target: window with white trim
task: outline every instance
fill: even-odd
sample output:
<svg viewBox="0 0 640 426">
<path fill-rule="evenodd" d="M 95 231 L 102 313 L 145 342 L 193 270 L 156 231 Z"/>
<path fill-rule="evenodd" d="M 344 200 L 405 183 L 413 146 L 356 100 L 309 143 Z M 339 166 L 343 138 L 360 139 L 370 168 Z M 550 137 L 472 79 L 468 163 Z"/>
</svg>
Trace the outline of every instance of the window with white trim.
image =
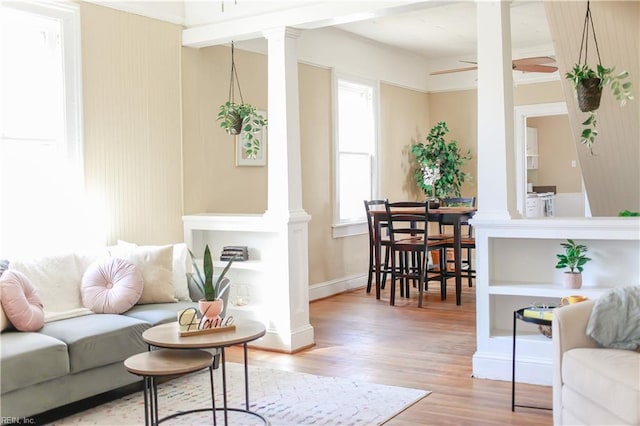
<svg viewBox="0 0 640 426">
<path fill-rule="evenodd" d="M 2 94 L 0 106 L 0 185 L 2 189 L 0 205 L 0 257 L 29 256 L 72 250 L 74 245 L 87 241 L 86 229 L 81 226 L 86 217 L 83 200 L 83 163 L 81 133 L 81 108 L 79 10 L 77 4 L 69 3 L 4 2 L 0 8 L 0 20 L 2 29 L 0 79 Z"/>
<path fill-rule="evenodd" d="M 378 169 L 377 165 L 378 115 L 378 86 L 376 82 L 335 75 L 334 81 L 335 171 L 335 215 L 334 237 L 359 234 L 367 232 L 365 224 L 366 220 L 363 200 L 375 198 L 377 193 Z"/>
</svg>

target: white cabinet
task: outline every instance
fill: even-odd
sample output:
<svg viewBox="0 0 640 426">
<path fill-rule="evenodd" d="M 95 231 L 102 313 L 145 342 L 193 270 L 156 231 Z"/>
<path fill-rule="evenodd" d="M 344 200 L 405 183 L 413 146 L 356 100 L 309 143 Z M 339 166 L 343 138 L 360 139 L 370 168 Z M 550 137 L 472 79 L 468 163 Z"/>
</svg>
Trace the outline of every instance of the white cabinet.
<svg viewBox="0 0 640 426">
<path fill-rule="evenodd" d="M 526 146 L 526 153 L 527 169 L 533 170 L 538 168 L 538 151 L 537 128 L 527 127 L 526 130 L 526 138 L 525 142 Z"/>
<path fill-rule="evenodd" d="M 473 377 L 511 381 L 511 364 L 513 311 L 537 302 L 558 304 L 564 295 L 579 294 L 595 299 L 611 287 L 640 285 L 640 218 L 541 218 L 504 221 L 473 221 L 476 232 L 477 272 L 476 302 L 477 322 L 477 349 L 473 359 Z M 520 322 L 517 327 L 518 333 L 516 381 L 537 384 L 552 385 L 552 341 L 541 334 L 535 325 Z M 593 260 L 585 265 L 582 289 L 563 289 L 562 284 L 563 270 L 555 269 L 556 255 L 564 250 L 559 244 L 569 238 L 588 246 L 588 255 Z"/>
</svg>

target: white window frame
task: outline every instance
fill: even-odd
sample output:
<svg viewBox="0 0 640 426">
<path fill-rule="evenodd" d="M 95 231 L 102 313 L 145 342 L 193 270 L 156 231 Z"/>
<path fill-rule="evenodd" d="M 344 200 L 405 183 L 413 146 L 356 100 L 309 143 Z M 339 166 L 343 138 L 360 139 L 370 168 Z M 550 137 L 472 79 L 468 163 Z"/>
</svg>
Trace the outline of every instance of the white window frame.
<svg viewBox="0 0 640 426">
<path fill-rule="evenodd" d="M 63 98 L 65 103 L 64 108 L 64 133 L 68 163 L 74 169 L 76 189 L 79 194 L 83 194 L 85 189 L 85 180 L 82 124 L 83 124 L 82 84 L 81 29 L 80 7 L 78 3 L 64 0 L 58 1 L 3 1 L 0 8 L 0 14 L 6 13 L 5 7 L 42 16 L 60 21 L 61 49 L 63 67 L 64 91 Z M 5 130 L 0 125 L 0 130 Z"/>
<path fill-rule="evenodd" d="M 364 203 L 362 207 L 362 216 L 356 220 L 350 221 L 342 221 L 339 219 L 340 203 L 339 172 L 340 168 L 339 159 L 339 143 L 338 124 L 339 118 L 338 107 L 338 93 L 340 80 L 371 87 L 372 91 L 372 96 L 374 120 L 374 151 L 371 168 L 372 199 L 379 198 L 380 178 L 380 140 L 379 90 L 380 92 L 379 81 L 363 78 L 332 70 L 332 108 L 333 130 L 333 160 L 334 168 L 333 173 L 334 177 L 333 194 L 334 201 L 332 233 L 334 238 L 340 238 L 350 236 L 366 234 L 368 233 L 367 221 L 364 212 Z"/>
</svg>

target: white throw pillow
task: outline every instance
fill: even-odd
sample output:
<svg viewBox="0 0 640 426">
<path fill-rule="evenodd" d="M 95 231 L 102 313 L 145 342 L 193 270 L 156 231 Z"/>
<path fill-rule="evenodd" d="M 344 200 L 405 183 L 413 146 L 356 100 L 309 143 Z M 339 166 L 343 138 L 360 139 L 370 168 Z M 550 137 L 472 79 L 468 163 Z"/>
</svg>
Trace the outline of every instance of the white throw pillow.
<svg viewBox="0 0 640 426">
<path fill-rule="evenodd" d="M 37 289 L 44 305 L 45 323 L 58 320 L 92 314 L 91 310 L 83 306 L 80 292 L 82 276 L 88 265 L 99 258 L 99 253 L 70 253 L 68 254 L 30 259 L 12 259 L 9 268 L 23 273 Z"/>
<path fill-rule="evenodd" d="M 172 245 L 162 246 L 143 246 L 119 245 L 111 249 L 112 256 L 127 260 L 137 266 L 142 274 L 144 284 L 142 294 L 137 304 L 161 303 L 175 302 L 172 275 L 173 249 Z"/>
<path fill-rule="evenodd" d="M 187 277 L 188 267 L 190 260 L 187 245 L 184 243 L 173 244 L 172 277 L 174 296 L 177 300 L 184 301 L 190 301 Z M 138 246 L 137 244 L 119 240 L 117 241 L 118 247 L 124 247 L 131 251 L 137 248 L 157 248 L 162 246 Z"/>
</svg>

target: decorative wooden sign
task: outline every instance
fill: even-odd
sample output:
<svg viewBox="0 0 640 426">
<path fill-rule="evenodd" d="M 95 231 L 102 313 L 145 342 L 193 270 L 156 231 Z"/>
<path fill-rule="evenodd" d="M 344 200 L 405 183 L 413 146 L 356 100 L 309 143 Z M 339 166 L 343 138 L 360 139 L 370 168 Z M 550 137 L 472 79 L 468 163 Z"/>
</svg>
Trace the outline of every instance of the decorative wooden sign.
<svg viewBox="0 0 640 426">
<path fill-rule="evenodd" d="M 203 317 L 199 319 L 195 308 L 188 308 L 178 313 L 179 336 L 183 337 L 188 336 L 200 335 L 235 330 L 234 318 L 231 316 L 224 318 L 220 317 L 213 319 Z"/>
</svg>

